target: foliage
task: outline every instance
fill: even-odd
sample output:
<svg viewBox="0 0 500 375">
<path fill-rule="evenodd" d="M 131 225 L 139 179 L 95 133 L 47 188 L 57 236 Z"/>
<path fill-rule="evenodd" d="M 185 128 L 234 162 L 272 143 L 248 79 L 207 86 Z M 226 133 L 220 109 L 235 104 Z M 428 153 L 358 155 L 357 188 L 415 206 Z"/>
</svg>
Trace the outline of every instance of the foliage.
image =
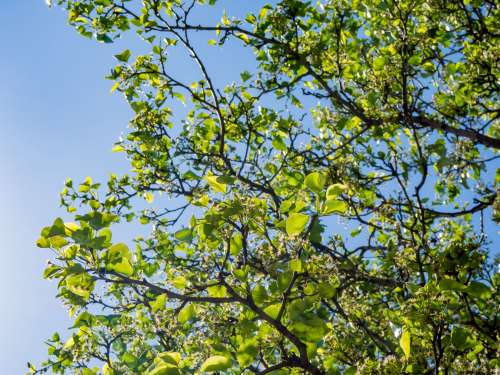
<svg viewBox="0 0 500 375">
<path fill-rule="evenodd" d="M 499 218 L 499 171 L 494 169 L 500 147 L 499 98 L 499 46 L 500 12 L 495 1 L 391 0 L 285 0 L 271 2 L 240 20 L 225 13 L 217 23 L 208 21 L 221 11 L 219 2 L 167 0 L 52 0 L 68 11 L 69 21 L 81 35 L 107 43 L 135 30 L 149 50 L 140 56 L 128 49 L 116 55 L 118 63 L 108 77 L 115 82 L 112 90 L 123 93 L 135 113 L 128 135 L 113 150 L 126 153 L 131 165 L 130 175 L 112 175 L 104 188 L 89 178 L 79 185 L 67 180 L 61 201 L 74 218 L 72 223 L 59 219 L 43 230 L 38 245 L 55 253 L 43 276 L 58 280 L 59 296 L 75 319 L 71 335 L 65 341 L 56 333 L 49 342 L 49 359 L 38 369 L 30 364 L 31 373 L 114 374 L 182 374 L 212 372 L 232 374 L 451 374 L 492 373 L 499 365 L 496 352 L 499 336 L 498 302 L 500 277 L 487 234 Z M 208 48 L 214 56 L 222 49 L 254 52 L 254 71 L 242 71 L 240 80 L 223 85 L 205 56 Z M 137 237 L 133 245 L 112 242 L 111 227 L 117 223 L 138 223 L 152 227 L 149 237 Z M 188 82 L 178 75 L 170 59 L 183 53 L 197 66 Z"/>
</svg>

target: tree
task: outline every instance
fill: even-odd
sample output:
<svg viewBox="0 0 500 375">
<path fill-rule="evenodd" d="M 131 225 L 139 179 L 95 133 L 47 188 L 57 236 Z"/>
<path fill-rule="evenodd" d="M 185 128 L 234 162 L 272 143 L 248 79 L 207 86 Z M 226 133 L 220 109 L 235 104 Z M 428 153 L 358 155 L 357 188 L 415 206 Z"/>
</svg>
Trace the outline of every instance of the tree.
<svg viewBox="0 0 500 375">
<path fill-rule="evenodd" d="M 119 64 L 110 71 L 113 89 L 124 94 L 135 114 L 125 139 L 117 143 L 113 150 L 127 154 L 132 172 L 123 176 L 112 175 L 105 187 L 88 178 L 79 185 L 67 180 L 61 202 L 74 217 L 74 223 L 57 219 L 43 230 L 37 245 L 54 251 L 44 278 L 58 280 L 59 297 L 75 318 L 70 336 L 64 340 L 56 333 L 49 342 L 49 359 L 38 369 L 29 364 L 32 373 L 121 374 L 182 374 L 212 372 L 235 374 L 491 374 L 497 366 L 499 282 L 498 263 L 490 249 L 495 239 L 488 236 L 500 216 L 498 153 L 500 148 L 499 59 L 500 10 L 494 0 L 377 0 L 273 1 L 240 20 L 224 12 L 219 22 L 206 21 L 221 13 L 217 1 L 143 0 L 55 0 L 68 11 L 70 24 L 82 35 L 108 44 L 134 30 L 142 39 L 149 52 L 138 56 L 128 49 L 116 55 Z M 253 52 L 255 70 L 242 72 L 238 82 L 217 83 L 206 57 L 206 48 Z M 149 225 L 152 233 L 129 244 L 112 241 L 111 228 L 117 222 Z M 188 81 L 178 76 L 169 59 L 184 52 L 197 67 Z"/>
</svg>

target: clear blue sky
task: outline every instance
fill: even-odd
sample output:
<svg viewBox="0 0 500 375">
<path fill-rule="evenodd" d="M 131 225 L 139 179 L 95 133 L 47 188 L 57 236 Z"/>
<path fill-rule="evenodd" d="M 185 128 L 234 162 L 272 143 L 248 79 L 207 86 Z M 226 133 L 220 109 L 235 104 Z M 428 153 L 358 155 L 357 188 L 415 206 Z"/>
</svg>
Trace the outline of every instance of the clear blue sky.
<svg viewBox="0 0 500 375">
<path fill-rule="evenodd" d="M 55 284 L 43 280 L 41 276 L 48 253 L 33 246 L 40 229 L 65 212 L 59 207 L 58 194 L 66 177 L 71 176 L 77 181 L 89 175 L 103 181 L 112 170 L 125 170 L 124 156 L 111 153 L 111 147 L 125 128 L 130 115 L 127 104 L 120 96 L 108 93 L 112 83 L 103 78 L 114 63 L 113 54 L 120 50 L 119 46 L 104 46 L 81 37 L 66 24 L 66 15 L 59 9 L 48 9 L 43 0 L 1 0 L 0 15 L 0 159 L 0 290 L 1 294 L 0 321 L 0 375 L 23 374 L 26 370 L 26 361 L 40 362 L 47 352 L 43 342 L 57 330 L 63 330 L 70 325 L 66 311 L 55 298 L 56 292 Z"/>
</svg>

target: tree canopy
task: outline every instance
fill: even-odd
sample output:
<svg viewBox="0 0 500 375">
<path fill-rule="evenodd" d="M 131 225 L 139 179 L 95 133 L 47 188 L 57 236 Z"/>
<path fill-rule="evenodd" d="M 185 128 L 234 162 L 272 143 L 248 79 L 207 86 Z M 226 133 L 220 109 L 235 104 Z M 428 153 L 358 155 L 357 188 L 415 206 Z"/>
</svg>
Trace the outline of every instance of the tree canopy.
<svg viewBox="0 0 500 375">
<path fill-rule="evenodd" d="M 211 372 L 230 374 L 487 374 L 498 369 L 500 275 L 495 250 L 494 226 L 500 219 L 498 152 L 500 148 L 499 67 L 500 10 L 495 0 L 289 0 L 254 3 L 254 11 L 239 19 L 230 13 L 239 3 L 210 0 L 52 0 L 53 5 L 66 9 L 70 23 L 81 35 L 107 44 L 134 32 L 143 40 L 142 51 L 131 47 L 116 55 L 117 65 L 111 69 L 112 90 L 123 94 L 134 112 L 127 134 L 113 148 L 127 156 L 131 167 L 127 175 L 112 175 L 104 186 L 88 178 L 80 184 L 68 179 L 60 198 L 73 220 L 59 218 L 43 230 L 37 244 L 53 252 L 43 277 L 58 280 L 58 296 L 75 319 L 70 333 L 48 339 L 48 360 L 38 366 L 28 364 L 32 373 L 181 375 Z M 236 66 L 249 54 L 251 67 L 231 82 L 214 73 L 213 56 L 228 50 L 233 60 L 216 61 L 218 70 Z M 147 226 L 151 230 L 128 244 L 111 239 L 114 225 Z M 174 61 L 179 55 L 194 66 L 189 77 L 178 73 Z"/>
</svg>

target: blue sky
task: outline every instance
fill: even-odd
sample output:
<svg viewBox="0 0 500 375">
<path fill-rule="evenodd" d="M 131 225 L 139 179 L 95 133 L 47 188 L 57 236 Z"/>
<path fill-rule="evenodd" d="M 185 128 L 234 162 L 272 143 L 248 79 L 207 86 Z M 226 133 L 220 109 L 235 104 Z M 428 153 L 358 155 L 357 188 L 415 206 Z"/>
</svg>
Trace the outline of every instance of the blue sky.
<svg viewBox="0 0 500 375">
<path fill-rule="evenodd" d="M 114 63 L 113 54 L 119 50 L 118 46 L 104 46 L 83 38 L 67 26 L 65 14 L 59 9 L 48 9 L 43 0 L 2 0 L 0 15 L 0 37 L 2 41 L 0 56 L 0 244 L 1 257 L 0 268 L 0 291 L 2 298 L 0 313 L 0 374 L 23 374 L 27 360 L 39 363 L 47 353 L 43 341 L 51 336 L 54 331 L 63 330 L 69 326 L 68 314 L 55 298 L 56 291 L 55 284 L 43 280 L 41 276 L 48 254 L 33 245 L 42 227 L 64 212 L 59 206 L 58 192 L 62 189 L 65 178 L 69 176 L 78 181 L 88 175 L 102 181 L 111 171 L 124 170 L 126 165 L 122 155 L 110 153 L 111 147 L 125 128 L 131 113 L 121 96 L 109 94 L 111 83 L 103 78 Z"/>
</svg>

